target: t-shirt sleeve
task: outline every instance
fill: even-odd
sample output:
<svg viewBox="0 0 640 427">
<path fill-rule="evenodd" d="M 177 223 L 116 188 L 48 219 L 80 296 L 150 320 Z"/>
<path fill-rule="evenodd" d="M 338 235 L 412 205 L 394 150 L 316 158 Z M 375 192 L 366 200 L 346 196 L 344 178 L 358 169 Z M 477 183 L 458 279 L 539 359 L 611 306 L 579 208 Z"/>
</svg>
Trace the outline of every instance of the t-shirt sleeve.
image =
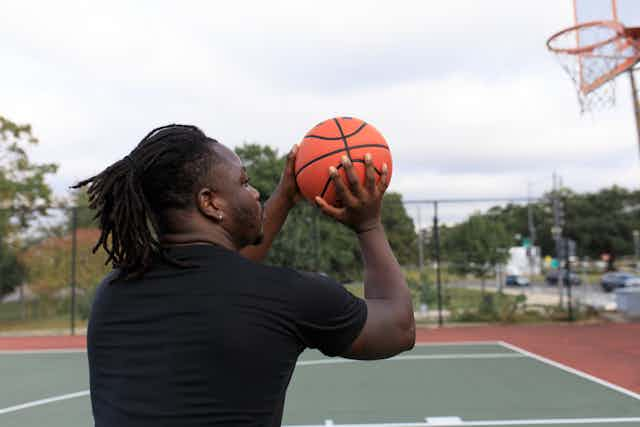
<svg viewBox="0 0 640 427">
<path fill-rule="evenodd" d="M 364 300 L 356 297 L 334 280 L 326 276 L 310 273 L 295 272 L 293 276 L 292 291 L 296 328 L 305 346 L 309 348 L 317 348 L 324 354 L 328 356 L 336 356 L 346 352 L 362 330 L 367 318 L 367 307 Z"/>
</svg>

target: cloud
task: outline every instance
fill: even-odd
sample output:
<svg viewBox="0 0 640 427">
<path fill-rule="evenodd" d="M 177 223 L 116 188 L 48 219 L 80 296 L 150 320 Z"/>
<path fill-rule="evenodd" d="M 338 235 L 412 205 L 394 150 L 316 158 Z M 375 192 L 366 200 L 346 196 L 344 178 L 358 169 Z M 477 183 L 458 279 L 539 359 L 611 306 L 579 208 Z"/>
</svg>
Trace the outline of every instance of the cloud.
<svg viewBox="0 0 640 427">
<path fill-rule="evenodd" d="M 6 64 L 0 84 L 0 113 L 16 121 L 32 123 L 42 143 L 29 151 L 35 160 L 60 162 L 60 173 L 50 181 L 58 194 L 65 194 L 67 185 L 98 171 L 127 154 L 152 127 L 174 122 L 193 123 L 231 147 L 248 140 L 268 144 L 285 153 L 313 124 L 335 115 L 353 115 L 373 123 L 388 139 L 394 156 L 394 178 L 390 189 L 404 193 L 405 198 L 494 197 L 525 195 L 527 181 L 540 181 L 536 193 L 548 188 L 552 171 L 562 173 L 567 184 L 579 191 L 593 191 L 613 183 L 637 188 L 639 163 L 627 81 L 619 81 L 618 108 L 581 119 L 571 82 L 544 47 L 547 36 L 571 23 L 570 2 L 459 1 L 453 2 L 398 1 L 394 2 L 329 1 L 309 7 L 305 2 L 281 1 L 244 3 L 188 2 L 188 7 L 174 2 L 112 2 L 107 9 L 83 2 L 10 2 L 0 17 L 0 54 Z"/>
</svg>

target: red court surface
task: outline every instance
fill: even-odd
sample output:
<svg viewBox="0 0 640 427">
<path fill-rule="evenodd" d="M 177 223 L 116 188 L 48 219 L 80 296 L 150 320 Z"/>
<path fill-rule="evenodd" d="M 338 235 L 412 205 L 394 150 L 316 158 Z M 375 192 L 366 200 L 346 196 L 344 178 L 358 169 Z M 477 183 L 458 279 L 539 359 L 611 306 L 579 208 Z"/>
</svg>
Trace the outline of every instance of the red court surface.
<svg viewBox="0 0 640 427">
<path fill-rule="evenodd" d="M 592 325 L 551 324 L 518 326 L 493 326 L 426 328 L 418 328 L 417 341 L 422 342 L 498 341 L 503 341 L 539 355 L 587 373 L 635 392 L 640 392 L 640 323 L 611 323 Z"/>
</svg>

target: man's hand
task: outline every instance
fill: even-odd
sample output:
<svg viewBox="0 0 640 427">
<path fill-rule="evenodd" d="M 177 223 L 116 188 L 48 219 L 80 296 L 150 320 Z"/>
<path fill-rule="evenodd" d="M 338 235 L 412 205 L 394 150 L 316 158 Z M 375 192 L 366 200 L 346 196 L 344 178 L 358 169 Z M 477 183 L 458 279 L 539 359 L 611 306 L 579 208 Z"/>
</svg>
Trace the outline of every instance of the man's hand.
<svg viewBox="0 0 640 427">
<path fill-rule="evenodd" d="M 361 183 L 354 170 L 352 162 L 345 156 L 341 159 L 348 181 L 348 187 L 344 182 L 335 167 L 329 167 L 329 173 L 335 187 L 337 196 L 343 207 L 330 206 L 322 197 L 316 197 L 315 200 L 320 209 L 329 216 L 344 224 L 358 233 L 362 233 L 380 227 L 381 223 L 381 215 L 382 197 L 388 186 L 388 167 L 386 163 L 382 165 L 380 181 L 376 184 L 376 174 L 370 153 L 366 153 L 364 157 L 365 163 L 365 185 Z"/>
<path fill-rule="evenodd" d="M 292 207 L 300 200 L 301 196 L 296 181 L 294 168 L 296 156 L 298 150 L 298 146 L 296 143 L 290 151 L 287 157 L 284 169 L 279 182 L 273 194 L 281 197 L 286 201 L 289 207 Z"/>
</svg>

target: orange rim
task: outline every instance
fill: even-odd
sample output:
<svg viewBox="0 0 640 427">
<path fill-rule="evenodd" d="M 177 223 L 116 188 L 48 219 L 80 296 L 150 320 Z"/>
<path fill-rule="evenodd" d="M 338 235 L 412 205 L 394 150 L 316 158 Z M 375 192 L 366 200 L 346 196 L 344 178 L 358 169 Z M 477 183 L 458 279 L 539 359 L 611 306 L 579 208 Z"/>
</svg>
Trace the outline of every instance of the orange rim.
<svg viewBox="0 0 640 427">
<path fill-rule="evenodd" d="M 627 37 L 625 27 L 617 21 L 594 21 L 590 22 L 582 23 L 579 25 L 567 28 L 551 36 L 547 41 L 547 46 L 549 50 L 556 53 L 577 54 L 587 53 L 599 47 L 603 46 L 616 40 L 617 39 Z M 556 39 L 560 38 L 568 33 L 591 27 L 606 27 L 615 31 L 616 35 L 596 43 L 584 46 L 572 48 L 566 48 L 554 47 L 553 44 Z"/>
</svg>

